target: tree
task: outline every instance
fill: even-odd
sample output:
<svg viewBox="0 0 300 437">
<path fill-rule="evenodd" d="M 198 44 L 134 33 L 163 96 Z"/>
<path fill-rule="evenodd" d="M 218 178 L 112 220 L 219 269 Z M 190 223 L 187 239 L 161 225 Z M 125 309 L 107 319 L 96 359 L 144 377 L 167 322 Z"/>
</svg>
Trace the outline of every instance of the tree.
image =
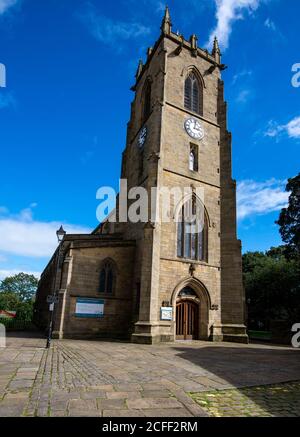
<svg viewBox="0 0 300 437">
<path fill-rule="evenodd" d="M 286 246 L 284 245 L 276 247 L 271 247 L 266 253 L 266 255 L 274 259 L 275 260 L 281 260 L 282 258 L 286 258 L 287 253 Z"/>
<path fill-rule="evenodd" d="M 269 249 L 271 251 L 264 253 L 260 252 L 246 253 L 243 257 L 243 273 L 249 312 L 248 317 L 249 327 L 255 329 L 260 328 L 269 329 L 271 320 L 282 320 L 292 324 L 300 320 L 300 266 L 297 260 L 290 260 L 285 257 L 283 247 Z"/>
<path fill-rule="evenodd" d="M 291 193 L 289 199 L 289 203 L 287 208 L 282 209 L 279 219 L 276 223 L 280 226 L 280 232 L 282 239 L 287 245 L 288 252 L 290 256 L 294 256 L 299 257 L 300 255 L 300 173 L 296 177 L 289 179 L 286 187 L 286 191 Z"/>
<path fill-rule="evenodd" d="M 5 278 L 0 285 L 0 293 L 10 293 L 15 294 L 18 298 L 20 302 L 27 302 L 32 300 L 36 292 L 38 284 L 38 279 L 34 276 L 23 273 L 19 273 L 19 274 Z"/>
<path fill-rule="evenodd" d="M 246 275 L 253 272 L 253 270 L 259 266 L 264 266 L 266 261 L 266 256 L 264 252 L 248 252 L 243 255 L 243 271 L 244 275 Z"/>
<path fill-rule="evenodd" d="M 0 292 L 0 310 L 15 311 L 17 310 L 17 306 L 18 306 L 20 302 L 17 295 L 15 293 L 7 292 Z"/>
</svg>

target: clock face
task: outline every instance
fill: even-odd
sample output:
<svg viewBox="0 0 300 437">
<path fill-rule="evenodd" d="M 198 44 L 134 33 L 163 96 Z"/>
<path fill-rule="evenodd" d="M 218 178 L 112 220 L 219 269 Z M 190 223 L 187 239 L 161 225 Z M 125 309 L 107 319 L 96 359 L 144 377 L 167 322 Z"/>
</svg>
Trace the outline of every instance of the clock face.
<svg viewBox="0 0 300 437">
<path fill-rule="evenodd" d="M 204 138 L 204 130 L 202 126 L 199 121 L 193 118 L 190 118 L 185 121 L 185 129 L 189 136 L 195 139 L 200 140 Z"/>
<path fill-rule="evenodd" d="M 139 147 L 143 147 L 144 143 L 145 144 L 147 136 L 147 127 L 143 127 L 139 135 L 138 139 L 138 143 Z"/>
</svg>

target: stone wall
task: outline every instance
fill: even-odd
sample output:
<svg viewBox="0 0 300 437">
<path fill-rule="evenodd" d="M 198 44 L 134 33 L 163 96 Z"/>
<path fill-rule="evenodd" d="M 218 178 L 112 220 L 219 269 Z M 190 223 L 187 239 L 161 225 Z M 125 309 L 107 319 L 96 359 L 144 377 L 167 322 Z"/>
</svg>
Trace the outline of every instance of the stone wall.
<svg viewBox="0 0 300 437">
<path fill-rule="evenodd" d="M 113 247 L 102 247 L 80 248 L 72 250 L 72 272 L 71 279 L 66 291 L 65 312 L 61 336 L 66 337 L 91 337 L 95 336 L 104 337 L 129 337 L 133 318 L 133 286 L 132 281 L 134 264 L 135 246 L 122 247 L 121 245 Z M 75 315 L 76 300 L 78 297 L 87 298 L 98 298 L 104 300 L 104 318 L 82 318 Z M 108 258 L 114 261 L 116 268 L 116 281 L 114 285 L 114 290 L 112 295 L 104 295 L 99 292 L 99 288 L 100 272 L 103 261 Z"/>
</svg>

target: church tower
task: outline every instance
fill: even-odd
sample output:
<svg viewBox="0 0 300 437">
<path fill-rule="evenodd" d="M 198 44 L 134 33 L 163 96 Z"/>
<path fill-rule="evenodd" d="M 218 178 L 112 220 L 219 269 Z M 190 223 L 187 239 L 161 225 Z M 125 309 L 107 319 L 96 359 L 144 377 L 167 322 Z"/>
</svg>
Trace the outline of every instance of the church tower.
<svg viewBox="0 0 300 437">
<path fill-rule="evenodd" d="M 170 14 L 167 7 L 161 26 L 160 36 L 154 46 L 148 49 L 146 62 L 139 61 L 133 88 L 134 96 L 122 160 L 121 179 L 127 183 L 125 215 L 144 192 L 148 198 L 140 220 L 127 220 L 121 207 L 124 201 L 124 191 L 120 191 L 113 222 L 109 217 L 90 234 L 66 235 L 41 275 L 35 307 L 35 320 L 40 327 L 49 325 L 48 294 L 54 294 L 56 303 L 53 319 L 53 334 L 59 338 L 124 337 L 138 343 L 152 343 L 182 339 L 247 342 L 244 311 L 245 301 L 242 279 L 241 244 L 236 235 L 236 182 L 232 179 L 231 160 L 231 135 L 227 130 L 227 109 L 223 93 L 221 53 L 216 38 L 211 53 L 198 47 L 197 36 L 193 34 L 187 41 L 182 35 L 173 32 Z"/>
<path fill-rule="evenodd" d="M 125 230 L 126 238 L 135 238 L 137 249 L 134 277 L 135 297 L 138 315 L 132 336 L 132 341 L 149 343 L 179 339 L 199 339 L 247 341 L 244 311 L 245 301 L 242 280 L 241 245 L 236 236 L 236 184 L 231 175 L 231 134 L 227 131 L 226 106 L 224 99 L 221 72 L 224 68 L 217 39 L 215 39 L 211 53 L 198 47 L 197 36 L 193 34 L 187 41 L 182 35 L 173 33 L 170 14 L 167 7 L 161 26 L 161 34 L 154 46 L 148 49 L 146 63 L 140 61 L 136 74 L 136 81 L 132 89 L 135 94 L 131 109 L 131 118 L 128 125 L 127 144 L 123 155 L 122 178 L 128 179 L 128 188 L 138 186 L 146 188 L 150 197 L 151 188 L 190 188 L 192 194 L 179 205 L 171 198 L 170 218 L 174 218 L 189 205 L 192 209 L 198 204 L 202 206 L 203 228 L 200 233 L 189 233 L 183 217 L 177 222 L 153 222 L 150 217 L 146 224 L 128 224 Z M 158 194 L 152 202 L 162 209 L 162 197 Z M 198 190 L 201 194 L 201 200 L 197 194 Z"/>
</svg>

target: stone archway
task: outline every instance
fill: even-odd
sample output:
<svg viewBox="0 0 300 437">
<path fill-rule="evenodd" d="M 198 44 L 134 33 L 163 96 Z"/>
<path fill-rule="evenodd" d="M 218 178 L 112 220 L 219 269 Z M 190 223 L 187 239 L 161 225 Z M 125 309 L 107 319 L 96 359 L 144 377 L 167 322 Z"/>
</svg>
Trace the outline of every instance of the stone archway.
<svg viewBox="0 0 300 437">
<path fill-rule="evenodd" d="M 178 284 L 173 293 L 172 298 L 173 311 L 175 316 L 174 333 L 174 338 L 181 340 L 209 340 L 210 333 L 209 330 L 209 311 L 211 307 L 211 302 L 209 293 L 205 286 L 195 278 L 189 277 Z"/>
</svg>

